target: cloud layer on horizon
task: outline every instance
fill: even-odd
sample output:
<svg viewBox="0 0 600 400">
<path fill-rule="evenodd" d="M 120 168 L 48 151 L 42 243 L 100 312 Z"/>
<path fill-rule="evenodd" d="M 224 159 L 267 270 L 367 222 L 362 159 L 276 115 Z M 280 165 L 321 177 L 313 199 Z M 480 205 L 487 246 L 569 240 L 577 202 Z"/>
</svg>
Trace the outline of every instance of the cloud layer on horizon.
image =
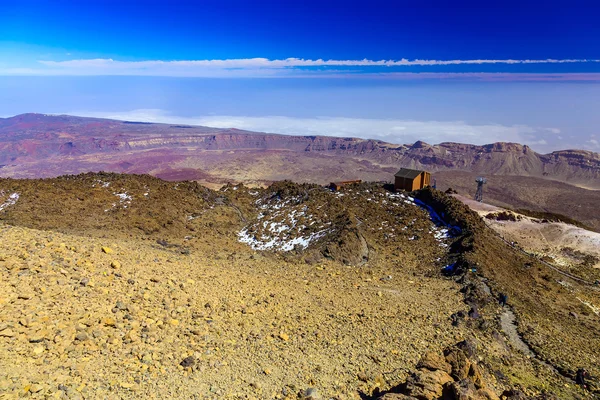
<svg viewBox="0 0 600 400">
<path fill-rule="evenodd" d="M 424 121 L 393 119 L 381 119 L 330 117 L 304 118 L 280 116 L 233 116 L 215 115 L 192 117 L 182 117 L 173 115 L 158 109 L 142 109 L 125 112 L 94 112 L 76 111 L 67 113 L 73 115 L 133 121 L 198 125 L 220 128 L 234 128 L 252 131 L 296 135 L 315 135 L 351 137 L 380 140 L 396 144 L 409 144 L 419 140 L 434 144 L 445 142 L 457 142 L 481 145 L 496 142 L 515 142 L 530 145 L 535 151 L 545 152 L 560 149 L 556 145 L 557 139 L 561 139 L 559 129 L 551 127 L 536 127 L 524 125 L 472 124 L 462 121 Z M 572 147 L 598 151 L 599 147 L 593 142 L 571 143 Z"/>
<path fill-rule="evenodd" d="M 170 61 L 158 60 L 127 61 L 100 58 L 98 59 L 78 59 L 58 61 L 50 60 L 40 60 L 34 66 L 6 67 L 0 69 L 0 74 L 11 75 L 71 75 L 78 76 L 101 75 L 166 76 L 193 77 L 308 77 L 363 76 L 367 74 L 380 75 L 401 79 L 459 78 L 466 79 L 485 79 L 489 75 L 497 79 L 516 78 L 522 80 L 531 77 L 531 73 L 473 72 L 426 71 L 422 73 L 412 71 L 406 72 L 407 67 L 481 66 L 488 65 L 505 66 L 555 64 L 600 64 L 600 59 L 492 59 L 446 60 L 407 59 L 393 60 L 335 60 L 291 58 L 283 59 L 252 58 L 238 59 L 174 60 Z M 580 74 L 562 73 L 546 74 L 547 79 L 560 80 L 600 80 L 600 74 L 588 73 Z"/>
</svg>

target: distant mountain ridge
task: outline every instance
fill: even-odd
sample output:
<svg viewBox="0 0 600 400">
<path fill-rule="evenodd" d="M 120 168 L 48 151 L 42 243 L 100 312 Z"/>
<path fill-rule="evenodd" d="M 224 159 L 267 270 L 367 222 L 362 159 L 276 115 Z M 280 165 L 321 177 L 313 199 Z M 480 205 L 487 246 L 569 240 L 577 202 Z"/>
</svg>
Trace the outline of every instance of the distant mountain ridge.
<svg viewBox="0 0 600 400">
<path fill-rule="evenodd" d="M 101 170 L 117 172 L 147 173 L 168 178 L 162 171 L 184 171 L 175 175 L 177 179 L 213 173 L 211 165 L 194 159 L 208 155 L 215 164 L 232 163 L 236 153 L 243 156 L 241 162 L 252 162 L 251 152 L 263 157 L 270 152 L 286 154 L 287 159 L 298 157 L 319 158 L 319 163 L 327 170 L 327 162 L 336 165 L 346 160 L 365 165 L 369 173 L 353 166 L 355 173 L 344 172 L 348 177 L 369 178 L 377 177 L 379 167 L 381 178 L 386 177 L 394 167 L 408 167 L 433 171 L 458 170 L 488 175 L 514 175 L 544 178 L 600 189 L 600 154 L 582 150 L 565 150 L 544 154 L 537 153 L 526 145 L 499 142 L 482 146 L 448 142 L 432 145 L 419 141 L 411 145 L 395 145 L 377 140 L 320 136 L 297 136 L 183 125 L 143 123 L 63 115 L 24 114 L 0 120 L 0 176 L 34 178 Z M 325 181 L 339 177 L 324 170 L 315 175 L 314 181 Z M 258 180 L 269 180 L 273 177 L 267 175 L 251 177 Z"/>
</svg>

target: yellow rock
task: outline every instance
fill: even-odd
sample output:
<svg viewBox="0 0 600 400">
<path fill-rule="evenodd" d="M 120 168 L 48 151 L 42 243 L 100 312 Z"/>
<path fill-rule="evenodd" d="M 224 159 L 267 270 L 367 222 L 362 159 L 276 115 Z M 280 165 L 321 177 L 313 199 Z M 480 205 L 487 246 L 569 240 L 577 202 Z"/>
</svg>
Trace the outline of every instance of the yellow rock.
<svg viewBox="0 0 600 400">
<path fill-rule="evenodd" d="M 30 299 L 34 297 L 34 294 L 30 292 L 22 292 L 18 294 L 18 299 L 30 300 Z"/>
<path fill-rule="evenodd" d="M 170 325 L 176 326 L 179 325 L 179 320 L 175 319 L 171 319 L 168 321 Z"/>
<path fill-rule="evenodd" d="M 16 335 L 14 331 L 12 329 L 8 328 L 4 329 L 5 330 L 0 331 L 0 337 L 13 337 Z"/>
<path fill-rule="evenodd" d="M 102 322 L 103 322 L 104 325 L 114 327 L 116 324 L 116 320 L 112 317 L 106 317 L 108 318 L 104 318 Z"/>
<path fill-rule="evenodd" d="M 29 389 L 30 392 L 33 393 L 37 393 L 43 390 L 43 386 L 39 384 L 33 384 Z"/>
<path fill-rule="evenodd" d="M 112 254 L 113 252 L 113 250 L 111 248 L 104 246 L 101 248 L 102 252 L 103 252 L 107 254 Z"/>
<path fill-rule="evenodd" d="M 135 329 L 131 329 L 124 337 L 124 339 L 129 340 L 130 340 L 133 342 L 139 340 L 138 334 L 136 330 L 135 332 Z"/>
<path fill-rule="evenodd" d="M 289 339 L 289 335 L 283 332 L 282 332 L 278 335 L 280 336 L 278 337 L 284 341 L 288 341 Z"/>
<path fill-rule="evenodd" d="M 33 350 L 34 355 L 39 355 L 43 353 L 44 351 L 45 350 L 43 346 L 36 346 Z"/>
<path fill-rule="evenodd" d="M 120 262 L 115 260 L 111 262 L 111 267 L 114 269 L 119 269 L 121 266 Z"/>
</svg>

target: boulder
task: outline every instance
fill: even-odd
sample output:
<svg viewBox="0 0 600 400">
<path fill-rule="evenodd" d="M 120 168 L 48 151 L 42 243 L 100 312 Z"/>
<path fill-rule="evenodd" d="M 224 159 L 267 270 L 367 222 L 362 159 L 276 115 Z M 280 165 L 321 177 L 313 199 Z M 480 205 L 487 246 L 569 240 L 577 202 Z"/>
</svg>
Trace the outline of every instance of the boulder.
<svg viewBox="0 0 600 400">
<path fill-rule="evenodd" d="M 444 352 L 446 362 L 451 365 L 451 374 L 454 379 L 459 381 L 468 377 L 471 365 L 471 363 L 463 351 L 455 347 L 451 347 Z"/>
<path fill-rule="evenodd" d="M 450 364 L 446 362 L 445 358 L 441 354 L 434 352 L 426 352 L 422 357 L 418 364 L 417 363 L 417 368 L 422 369 L 427 369 L 432 371 L 439 370 L 445 371 L 449 374 L 453 370 Z"/>
<path fill-rule="evenodd" d="M 417 366 L 418 370 L 412 373 L 405 382 L 396 387 L 393 391 L 398 393 L 390 393 L 380 396 L 379 400 L 407 400 L 411 399 L 426 400 L 474 400 L 478 399 L 489 400 L 499 400 L 498 396 L 486 386 L 481 367 L 475 362 L 471 361 L 476 353 L 476 345 L 472 341 L 466 340 L 446 349 L 443 356 L 438 353 L 430 352 L 423 355 Z"/>
<path fill-rule="evenodd" d="M 421 369 L 412 374 L 407 380 L 403 392 L 408 395 L 424 400 L 432 400 L 437 399 L 442 396 L 444 385 L 453 381 L 452 377 L 446 372 L 441 370 L 431 371 L 427 369 Z"/>
<path fill-rule="evenodd" d="M 529 398 L 521 390 L 513 388 L 514 389 L 507 390 L 502 393 L 502 397 L 507 399 L 516 400 L 526 400 Z"/>
<path fill-rule="evenodd" d="M 444 398 L 450 400 L 499 400 L 499 397 L 495 393 L 488 389 L 477 389 L 472 380 L 468 379 L 464 379 L 459 381 L 448 384 L 444 389 Z"/>
<path fill-rule="evenodd" d="M 466 339 L 456 344 L 456 347 L 463 351 L 468 358 L 472 358 L 475 357 L 476 353 L 477 350 L 476 345 L 472 340 Z"/>
<path fill-rule="evenodd" d="M 480 389 L 485 388 L 485 385 L 481 370 L 477 364 L 472 363 L 469 370 L 468 376 L 473 382 L 476 387 L 476 388 Z"/>
</svg>

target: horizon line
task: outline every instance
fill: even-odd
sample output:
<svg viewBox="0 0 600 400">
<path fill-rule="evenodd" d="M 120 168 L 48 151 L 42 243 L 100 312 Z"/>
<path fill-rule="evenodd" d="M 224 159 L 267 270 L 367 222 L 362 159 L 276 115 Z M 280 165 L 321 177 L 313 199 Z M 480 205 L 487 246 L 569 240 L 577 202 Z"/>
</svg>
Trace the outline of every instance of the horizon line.
<svg viewBox="0 0 600 400">
<path fill-rule="evenodd" d="M 105 58 L 75 59 L 58 61 L 52 60 L 38 60 L 34 65 L 6 67 L 0 70 L 0 75 L 17 76 L 159 76 L 185 77 L 264 78 L 295 77 L 301 78 L 322 77 L 350 77 L 381 76 L 406 79 L 417 78 L 455 77 L 499 76 L 494 74 L 502 74 L 513 77 L 518 76 L 525 77 L 539 74 L 554 77 L 572 74 L 576 77 L 582 74 L 592 75 L 600 72 L 512 72 L 499 70 L 487 72 L 459 71 L 406 71 L 406 68 L 430 68 L 488 66 L 502 66 L 507 67 L 541 65 L 600 64 L 600 59 L 464 59 L 437 60 L 433 59 L 417 59 L 381 60 L 359 59 L 351 60 L 290 58 L 282 59 L 256 58 L 181 60 L 148 60 L 128 61 Z"/>
<path fill-rule="evenodd" d="M 324 134 L 308 135 L 273 132 L 250 130 L 231 126 L 226 128 L 224 127 L 211 126 L 199 124 L 187 123 L 182 123 L 182 125 L 193 127 L 221 129 L 222 130 L 237 130 L 246 132 L 270 135 L 296 136 L 303 137 L 312 136 L 323 137 L 350 138 L 364 140 L 371 140 L 388 144 L 403 146 L 412 146 L 418 142 L 422 142 L 430 146 L 437 146 L 445 144 L 464 144 L 477 147 L 484 147 L 499 144 L 513 144 L 529 148 L 538 154 L 547 155 L 558 152 L 574 151 L 581 152 L 586 152 L 600 155 L 600 152 L 582 148 L 564 148 L 544 153 L 536 151 L 529 144 L 513 141 L 497 141 L 481 144 L 453 141 L 441 141 L 437 143 L 433 142 L 432 143 L 419 139 L 412 143 L 395 143 L 376 138 L 367 138 L 355 136 L 331 135 Z M 109 121 L 126 122 L 136 122 L 151 125 L 172 125 L 177 123 L 173 121 L 169 122 L 154 121 L 150 119 L 142 120 L 138 118 L 121 118 L 117 116 L 109 117 L 105 116 L 77 115 L 77 113 L 49 113 L 27 112 L 9 116 L 0 116 L 0 119 L 9 119 L 27 115 L 40 115 L 46 117 L 69 117 L 89 119 L 97 119 Z M 335 118 L 333 117 L 319 117 L 322 118 Z M 276 116 L 271 116 L 271 118 L 276 118 Z"/>
</svg>

